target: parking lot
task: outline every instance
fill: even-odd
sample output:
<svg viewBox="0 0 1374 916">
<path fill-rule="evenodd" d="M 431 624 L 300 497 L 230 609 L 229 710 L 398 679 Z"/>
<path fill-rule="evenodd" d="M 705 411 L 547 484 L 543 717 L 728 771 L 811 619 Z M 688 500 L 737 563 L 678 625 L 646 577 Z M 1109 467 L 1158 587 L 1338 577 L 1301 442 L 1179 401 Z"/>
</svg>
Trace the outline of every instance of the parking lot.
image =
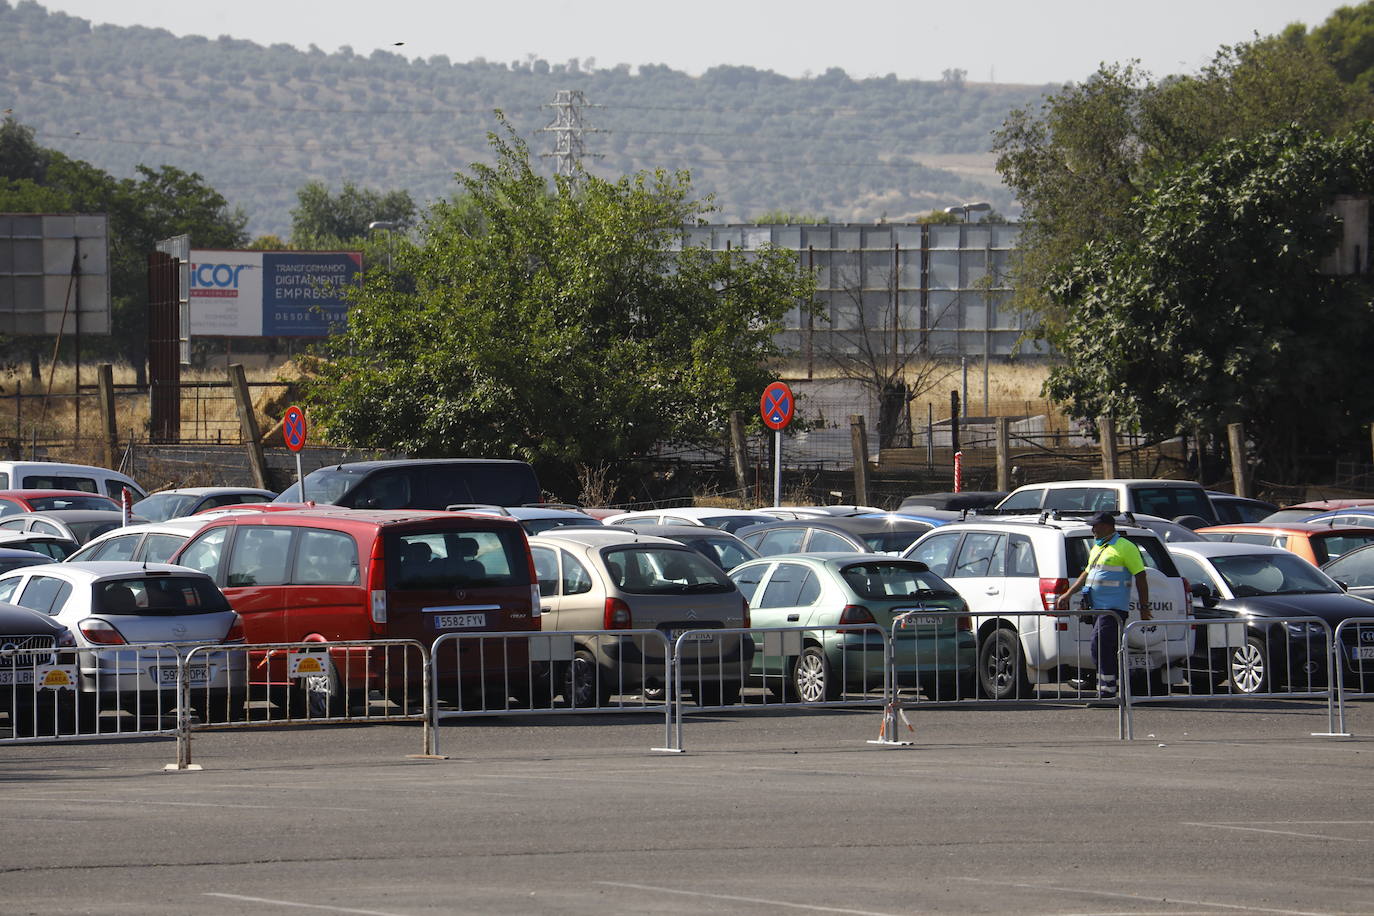
<svg viewBox="0 0 1374 916">
<path fill-rule="evenodd" d="M 442 724 L 443 761 L 409 758 L 420 751 L 419 724 L 279 727 L 197 733 L 195 771 L 164 773 L 174 745 L 166 738 L 18 745 L 0 748 L 0 804 L 7 828 L 1 867 L 5 912 L 32 913 L 805 913 L 1019 912 L 1036 914 L 1363 913 L 1374 911 L 1374 877 L 1369 874 L 1374 808 L 1368 799 L 1374 705 L 1354 702 L 1348 720 L 1353 739 L 1310 737 L 1327 726 L 1324 703 L 1230 702 L 1138 709 L 1135 742 L 1117 741 L 1115 707 L 1047 706 L 918 707 L 910 713 L 912 747 L 873 746 L 881 716 L 876 710 L 743 711 L 692 716 L 686 755 L 661 754 L 662 716 L 601 715 L 450 720 Z"/>
</svg>

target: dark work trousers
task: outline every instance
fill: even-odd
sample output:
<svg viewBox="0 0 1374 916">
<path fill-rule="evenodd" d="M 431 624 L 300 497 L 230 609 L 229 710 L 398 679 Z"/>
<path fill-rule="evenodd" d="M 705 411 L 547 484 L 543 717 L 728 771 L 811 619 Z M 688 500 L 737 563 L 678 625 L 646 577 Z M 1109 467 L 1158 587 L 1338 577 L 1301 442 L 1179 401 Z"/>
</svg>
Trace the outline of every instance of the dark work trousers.
<svg viewBox="0 0 1374 916">
<path fill-rule="evenodd" d="M 1115 680 L 1119 673 L 1118 655 L 1122 615 L 1118 612 L 1102 614 L 1095 619 L 1090 649 L 1091 655 L 1099 675 Z"/>
</svg>

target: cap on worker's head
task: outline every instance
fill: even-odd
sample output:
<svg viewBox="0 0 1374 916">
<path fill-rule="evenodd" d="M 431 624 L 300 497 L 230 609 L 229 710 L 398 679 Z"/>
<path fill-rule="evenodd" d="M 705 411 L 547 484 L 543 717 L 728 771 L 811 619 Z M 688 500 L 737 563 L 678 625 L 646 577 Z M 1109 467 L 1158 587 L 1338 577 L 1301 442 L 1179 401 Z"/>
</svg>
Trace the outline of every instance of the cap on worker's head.
<svg viewBox="0 0 1374 916">
<path fill-rule="evenodd" d="M 1116 522 L 1114 513 L 1107 511 L 1102 511 L 1095 514 L 1088 519 L 1088 523 L 1093 526 L 1101 524 L 1109 525 L 1115 527 Z"/>
</svg>

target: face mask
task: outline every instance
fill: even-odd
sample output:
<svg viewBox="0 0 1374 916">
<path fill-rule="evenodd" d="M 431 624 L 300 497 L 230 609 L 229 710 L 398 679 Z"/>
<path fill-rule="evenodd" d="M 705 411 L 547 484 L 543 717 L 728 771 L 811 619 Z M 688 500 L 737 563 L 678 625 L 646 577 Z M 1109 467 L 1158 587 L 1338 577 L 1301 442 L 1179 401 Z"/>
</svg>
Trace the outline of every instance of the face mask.
<svg viewBox="0 0 1374 916">
<path fill-rule="evenodd" d="M 1096 546 L 1105 546 L 1110 540 L 1110 536 L 1106 537 L 1101 537 L 1095 538 L 1095 542 Z"/>
</svg>

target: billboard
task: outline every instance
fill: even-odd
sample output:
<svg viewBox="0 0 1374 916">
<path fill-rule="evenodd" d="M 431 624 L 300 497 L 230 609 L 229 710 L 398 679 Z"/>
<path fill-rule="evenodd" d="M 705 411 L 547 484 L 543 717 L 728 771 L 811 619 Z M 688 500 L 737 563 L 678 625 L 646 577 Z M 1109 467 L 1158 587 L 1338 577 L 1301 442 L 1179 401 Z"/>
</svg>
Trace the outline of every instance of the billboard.
<svg viewBox="0 0 1374 916">
<path fill-rule="evenodd" d="M 362 252 L 338 251 L 261 251 L 196 249 L 190 251 L 189 292 L 190 336 L 252 336 L 322 337 L 344 323 L 349 305 L 348 291 L 359 286 L 362 267 Z"/>
<path fill-rule="evenodd" d="M 0 213 L 0 335 L 109 334 L 110 325 L 110 279 L 108 245 L 108 220 L 105 214 L 28 214 Z"/>
</svg>

